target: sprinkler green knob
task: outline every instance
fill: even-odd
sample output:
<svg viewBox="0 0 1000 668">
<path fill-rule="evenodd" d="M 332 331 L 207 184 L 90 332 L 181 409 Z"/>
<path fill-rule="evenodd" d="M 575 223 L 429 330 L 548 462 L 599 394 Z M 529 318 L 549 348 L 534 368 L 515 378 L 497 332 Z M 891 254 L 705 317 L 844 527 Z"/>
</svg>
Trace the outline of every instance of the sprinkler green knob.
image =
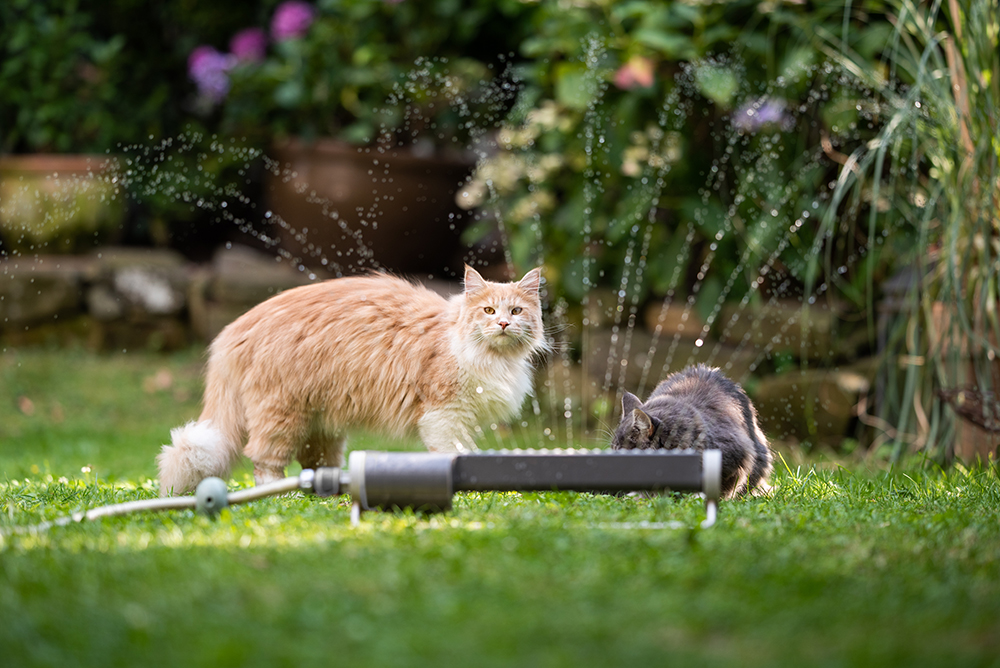
<svg viewBox="0 0 1000 668">
<path fill-rule="evenodd" d="M 201 481 L 197 487 L 196 492 L 196 511 L 201 514 L 211 517 L 215 517 L 221 510 L 228 506 L 228 502 L 227 487 L 225 481 L 217 477 L 208 477 Z"/>
</svg>

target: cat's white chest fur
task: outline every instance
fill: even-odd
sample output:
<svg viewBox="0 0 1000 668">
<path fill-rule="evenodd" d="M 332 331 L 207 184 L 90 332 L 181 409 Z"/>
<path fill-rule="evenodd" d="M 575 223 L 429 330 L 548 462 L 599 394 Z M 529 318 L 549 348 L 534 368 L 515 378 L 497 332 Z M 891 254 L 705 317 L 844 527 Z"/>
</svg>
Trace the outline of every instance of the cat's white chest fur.
<svg viewBox="0 0 1000 668">
<path fill-rule="evenodd" d="M 506 356 L 491 354 L 457 340 L 452 347 L 458 366 L 459 391 L 448 405 L 428 411 L 418 422 L 418 430 L 424 443 L 432 451 L 462 451 L 475 449 L 472 433 L 478 422 L 508 419 L 517 414 L 532 386 L 531 364 L 527 356 Z"/>
<path fill-rule="evenodd" d="M 482 360 L 460 370 L 461 388 L 458 400 L 468 405 L 483 420 L 507 419 L 516 414 L 520 408 L 525 397 L 531 390 L 530 364 L 524 359 L 502 359 Z"/>
</svg>

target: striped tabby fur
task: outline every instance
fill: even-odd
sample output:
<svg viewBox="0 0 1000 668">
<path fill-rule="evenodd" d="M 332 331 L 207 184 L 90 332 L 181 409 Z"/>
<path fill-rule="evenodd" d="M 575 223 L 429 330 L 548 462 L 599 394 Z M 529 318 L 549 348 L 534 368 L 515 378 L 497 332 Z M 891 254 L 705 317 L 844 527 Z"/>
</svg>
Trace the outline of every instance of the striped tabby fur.
<svg viewBox="0 0 1000 668">
<path fill-rule="evenodd" d="M 769 490 L 767 479 L 771 472 L 773 456 L 765 436 L 758 423 L 755 409 L 743 389 L 717 369 L 697 364 L 671 375 L 659 384 L 644 403 L 633 394 L 626 392 L 622 401 L 622 419 L 612 439 L 612 449 L 719 449 L 722 453 L 722 492 L 725 499 L 750 492 Z"/>
</svg>

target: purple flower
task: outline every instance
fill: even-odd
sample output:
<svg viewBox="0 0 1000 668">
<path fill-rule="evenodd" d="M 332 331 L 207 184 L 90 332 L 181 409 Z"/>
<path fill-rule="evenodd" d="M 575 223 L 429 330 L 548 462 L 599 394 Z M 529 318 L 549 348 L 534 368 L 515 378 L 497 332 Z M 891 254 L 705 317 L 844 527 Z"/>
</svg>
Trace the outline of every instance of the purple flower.
<svg viewBox="0 0 1000 668">
<path fill-rule="evenodd" d="M 190 78 L 196 83 L 200 95 L 207 98 L 216 103 L 224 99 L 229 89 L 229 78 L 227 72 L 236 62 L 235 57 L 229 54 L 222 54 L 213 47 L 204 45 L 196 48 L 191 52 L 188 61 L 188 70 Z"/>
<path fill-rule="evenodd" d="M 277 7 L 271 23 L 271 34 L 275 40 L 280 41 L 302 37 L 306 33 L 314 18 L 314 8 L 309 4 L 300 0 L 288 0 Z"/>
<path fill-rule="evenodd" d="M 258 62 L 264 59 L 267 42 L 267 38 L 265 32 L 259 28 L 247 28 L 236 33 L 231 39 L 229 44 L 231 53 L 240 61 Z"/>
<path fill-rule="evenodd" d="M 783 129 L 788 129 L 792 122 L 791 117 L 785 113 L 786 104 L 784 100 L 765 97 L 757 100 L 748 102 L 733 113 L 732 122 L 737 129 L 744 132 L 754 133 L 769 125 L 777 126 Z"/>
</svg>

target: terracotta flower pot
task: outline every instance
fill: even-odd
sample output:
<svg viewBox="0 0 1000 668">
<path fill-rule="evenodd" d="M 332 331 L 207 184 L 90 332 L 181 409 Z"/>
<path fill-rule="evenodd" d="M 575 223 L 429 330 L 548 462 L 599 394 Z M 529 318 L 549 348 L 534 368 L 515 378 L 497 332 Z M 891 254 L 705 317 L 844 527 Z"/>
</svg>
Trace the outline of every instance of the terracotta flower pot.
<svg viewBox="0 0 1000 668">
<path fill-rule="evenodd" d="M 114 161 L 105 156 L 47 154 L 0 156 L 0 234 L 6 252 L 28 253 L 39 252 L 75 252 L 113 236 L 119 230 L 125 214 L 125 204 L 113 175 Z"/>
<path fill-rule="evenodd" d="M 358 148 L 338 141 L 325 139 L 310 142 L 294 139 L 275 144 L 270 154 L 277 163 L 269 166 L 265 192 L 280 245 L 307 266 L 327 269 L 334 273 L 351 274 L 374 268 L 405 274 L 444 274 L 456 271 L 461 265 L 460 237 L 467 215 L 455 203 L 455 194 L 471 172 L 470 162 L 437 158 L 422 158 L 401 150 L 382 151 L 372 148 Z"/>
<path fill-rule="evenodd" d="M 970 464 L 978 460 L 985 463 L 1000 456 L 1000 429 L 997 424 L 1000 417 L 1000 404 L 997 400 L 997 389 L 1000 384 L 1000 360 L 988 354 L 983 342 L 988 340 L 993 349 L 997 347 L 996 337 L 982 312 L 973 315 L 973 337 L 961 323 L 957 307 L 951 303 L 938 301 L 932 304 L 929 349 L 935 353 L 937 361 L 951 387 L 939 388 L 937 395 L 951 406 L 957 417 L 957 430 L 953 454 L 960 460 Z"/>
</svg>

